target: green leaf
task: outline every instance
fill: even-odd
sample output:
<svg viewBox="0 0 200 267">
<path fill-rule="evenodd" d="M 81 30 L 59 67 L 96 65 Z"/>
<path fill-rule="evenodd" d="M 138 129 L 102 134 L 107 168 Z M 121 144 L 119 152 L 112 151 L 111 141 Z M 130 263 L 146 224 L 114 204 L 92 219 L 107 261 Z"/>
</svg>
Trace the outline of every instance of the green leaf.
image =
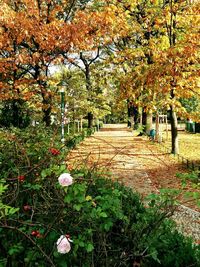
<svg viewBox="0 0 200 267">
<path fill-rule="evenodd" d="M 83 241 L 79 241 L 78 245 L 81 247 L 85 247 L 85 243 Z"/>
<path fill-rule="evenodd" d="M 54 250 L 53 255 L 55 258 L 59 258 L 60 257 L 60 253 L 56 251 L 55 252 Z"/>
<path fill-rule="evenodd" d="M 80 204 L 77 204 L 73 205 L 73 207 L 76 211 L 80 211 L 82 207 L 82 205 Z"/>
<path fill-rule="evenodd" d="M 42 170 L 41 175 L 42 178 L 46 178 L 47 176 L 47 171 L 46 170 Z"/>
<path fill-rule="evenodd" d="M 153 249 L 152 253 L 151 254 L 152 257 L 156 262 L 161 263 L 159 259 L 158 258 L 158 253 L 156 249 Z"/>
<path fill-rule="evenodd" d="M 101 212 L 99 215 L 100 217 L 107 218 L 108 217 L 106 213 L 105 212 Z"/>
<path fill-rule="evenodd" d="M 29 183 L 24 185 L 23 186 L 23 187 L 28 188 L 30 188 L 34 190 L 40 190 L 42 187 L 42 185 L 37 184 L 33 184 Z"/>
<path fill-rule="evenodd" d="M 86 250 L 88 252 L 89 252 L 93 251 L 94 247 L 90 242 L 88 245 L 87 243 Z"/>
<path fill-rule="evenodd" d="M 15 245 L 14 245 L 9 249 L 8 254 L 12 256 L 13 255 L 17 254 L 23 251 L 24 250 L 23 246 L 19 243 Z"/>
<path fill-rule="evenodd" d="M 69 194 L 67 194 L 64 198 L 64 203 L 68 203 L 68 204 L 72 201 L 73 197 L 73 195 Z"/>
<path fill-rule="evenodd" d="M 105 225 L 104 223 L 104 229 L 107 231 L 111 230 L 110 229 L 113 225 L 112 221 L 108 221 Z"/>
<path fill-rule="evenodd" d="M 66 170 L 66 165 L 61 165 L 60 167 L 60 171 L 63 172 L 67 171 Z"/>
</svg>

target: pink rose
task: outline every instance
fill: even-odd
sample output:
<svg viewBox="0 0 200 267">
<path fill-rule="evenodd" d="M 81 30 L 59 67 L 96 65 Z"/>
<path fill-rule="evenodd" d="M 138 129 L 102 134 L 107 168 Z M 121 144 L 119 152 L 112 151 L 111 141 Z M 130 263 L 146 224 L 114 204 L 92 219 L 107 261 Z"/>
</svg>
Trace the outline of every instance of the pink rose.
<svg viewBox="0 0 200 267">
<path fill-rule="evenodd" d="M 72 184 L 73 183 L 73 179 L 69 173 L 64 173 L 60 175 L 58 179 L 60 185 L 63 186 L 68 186 Z"/>
<path fill-rule="evenodd" d="M 58 239 L 56 245 L 57 243 L 57 249 L 59 253 L 64 254 L 68 253 L 71 249 L 71 246 L 66 236 L 62 235 L 60 235 L 62 236 Z"/>
</svg>

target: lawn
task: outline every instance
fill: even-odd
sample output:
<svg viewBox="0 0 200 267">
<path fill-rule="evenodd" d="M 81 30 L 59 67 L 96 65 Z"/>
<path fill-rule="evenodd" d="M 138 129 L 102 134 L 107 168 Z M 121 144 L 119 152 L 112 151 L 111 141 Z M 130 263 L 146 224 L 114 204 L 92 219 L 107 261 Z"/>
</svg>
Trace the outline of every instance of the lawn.
<svg viewBox="0 0 200 267">
<path fill-rule="evenodd" d="M 179 131 L 178 133 L 179 141 L 179 146 L 180 152 L 179 154 L 184 157 L 191 161 L 200 162 L 200 133 L 197 133 L 195 134 L 183 131 Z M 166 140 L 166 133 L 164 130 L 163 135 L 164 145 L 170 148 L 171 146 L 171 132 L 169 132 L 168 136 L 168 140 Z"/>
</svg>

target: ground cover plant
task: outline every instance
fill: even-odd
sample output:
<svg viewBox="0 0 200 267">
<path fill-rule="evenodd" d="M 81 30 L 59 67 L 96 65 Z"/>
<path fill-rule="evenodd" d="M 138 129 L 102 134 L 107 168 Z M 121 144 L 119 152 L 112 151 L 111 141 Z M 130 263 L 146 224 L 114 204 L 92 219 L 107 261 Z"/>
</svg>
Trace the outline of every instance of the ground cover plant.
<svg viewBox="0 0 200 267">
<path fill-rule="evenodd" d="M 144 206 L 141 201 L 140 196 L 124 186 L 103 177 L 94 169 L 87 169 L 82 166 L 76 169 L 69 165 L 64 160 L 69 147 L 73 147 L 84 138 L 85 134 L 74 137 L 69 136 L 64 146 L 60 146 L 60 137 L 51 130 L 45 131 L 41 127 L 21 131 L 14 129 L 1 134 L 0 152 L 1 158 L 0 168 L 1 172 L 0 201 L 1 210 L 0 215 L 0 266 L 59 266 L 79 266 L 83 267 L 98 266 L 200 266 L 199 258 L 200 254 L 199 245 L 193 243 L 191 239 L 185 238 L 176 230 L 173 222 L 167 219 L 173 212 L 172 200 L 164 197 L 155 195 L 150 196 L 149 205 Z"/>
<path fill-rule="evenodd" d="M 196 171 L 198 170 L 194 171 L 190 171 L 186 173 L 177 173 L 177 177 L 181 180 L 182 186 L 183 189 L 187 188 L 187 190 L 184 194 L 184 198 L 186 203 L 188 202 L 195 201 L 198 208 L 200 207 L 200 171 Z M 190 185 L 190 190 L 188 190 L 188 188 Z M 196 209 L 197 211 L 197 208 Z"/>
</svg>

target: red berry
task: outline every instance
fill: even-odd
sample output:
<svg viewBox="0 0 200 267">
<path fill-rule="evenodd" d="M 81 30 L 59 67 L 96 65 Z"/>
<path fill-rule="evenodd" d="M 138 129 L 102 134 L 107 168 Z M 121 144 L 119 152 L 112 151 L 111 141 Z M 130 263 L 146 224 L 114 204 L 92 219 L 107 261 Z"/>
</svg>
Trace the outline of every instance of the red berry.
<svg viewBox="0 0 200 267">
<path fill-rule="evenodd" d="M 25 181 L 25 176 L 24 175 L 20 175 L 19 177 L 18 175 L 18 181 L 21 182 Z"/>
<path fill-rule="evenodd" d="M 32 235 L 36 237 L 40 237 L 40 234 L 38 230 L 35 230 L 31 232 L 31 236 Z"/>
<path fill-rule="evenodd" d="M 42 238 L 43 236 L 38 232 L 36 236 L 38 238 Z"/>
<path fill-rule="evenodd" d="M 50 148 L 49 150 L 51 153 L 51 154 L 55 156 L 60 154 L 60 151 L 54 148 Z"/>
<path fill-rule="evenodd" d="M 37 235 L 37 231 L 33 231 L 32 230 L 31 235 L 36 236 Z"/>
</svg>

